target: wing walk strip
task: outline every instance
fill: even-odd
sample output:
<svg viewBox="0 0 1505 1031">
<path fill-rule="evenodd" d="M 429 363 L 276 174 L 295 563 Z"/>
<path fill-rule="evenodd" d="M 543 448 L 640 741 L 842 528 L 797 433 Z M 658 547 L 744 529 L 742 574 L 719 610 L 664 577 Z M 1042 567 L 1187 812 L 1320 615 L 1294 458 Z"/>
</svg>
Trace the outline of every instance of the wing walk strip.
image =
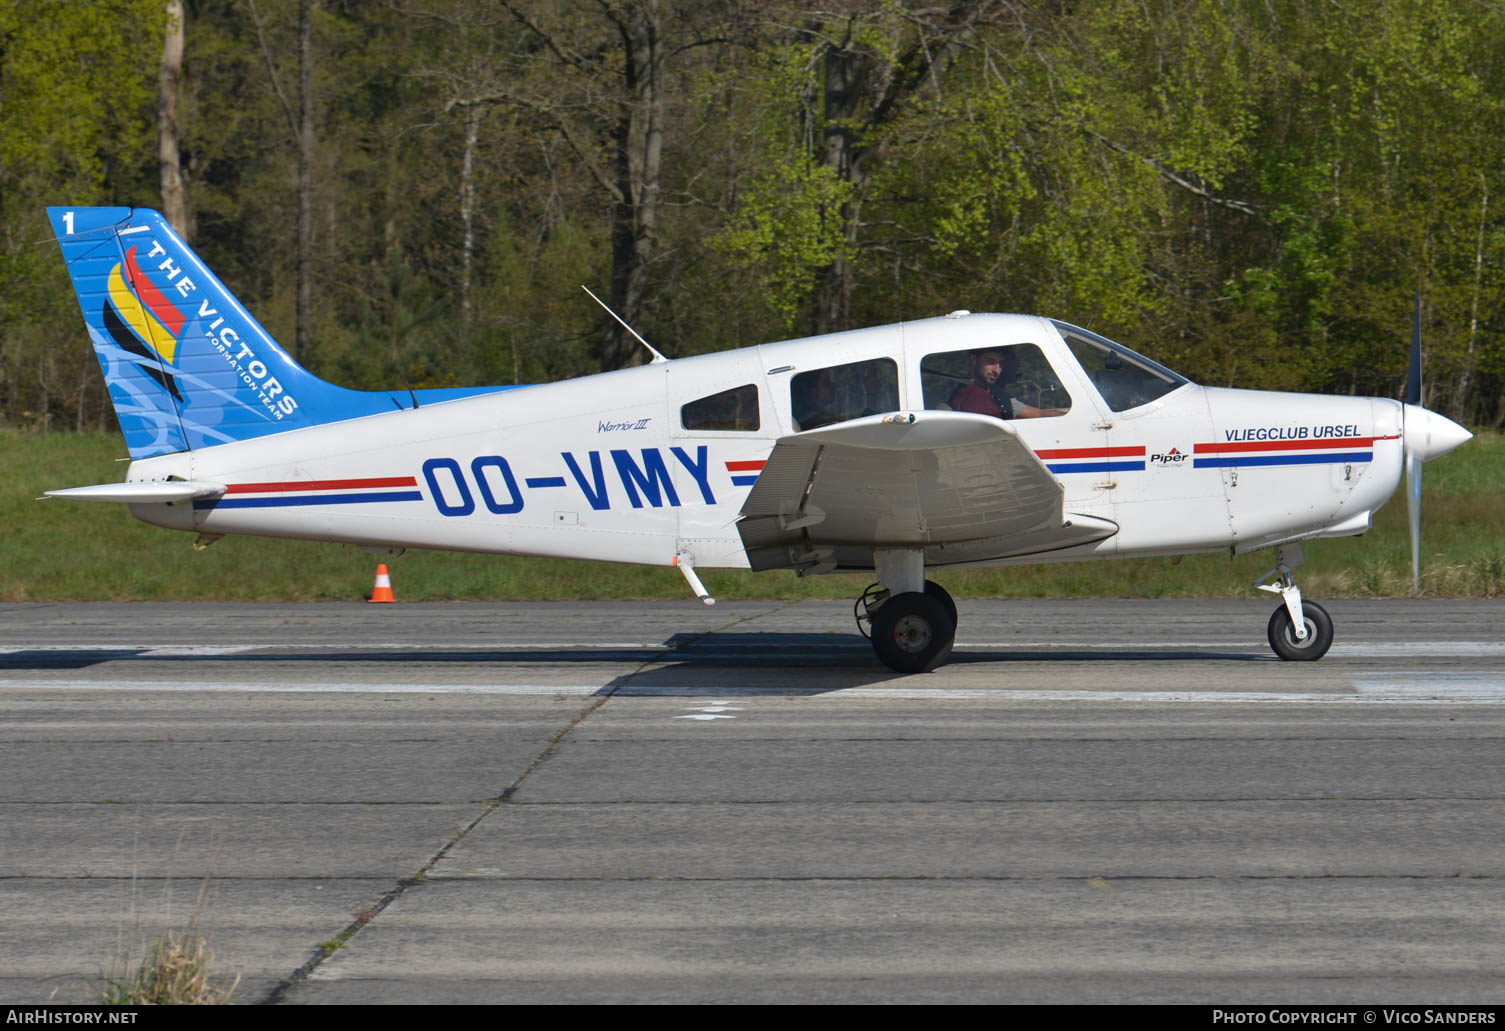
<svg viewBox="0 0 1505 1031">
<path fill-rule="evenodd" d="M 289 481 L 229 484 L 224 497 L 196 500 L 194 509 L 212 510 L 216 509 L 290 507 L 325 505 L 421 501 L 424 495 L 418 490 L 395 490 L 391 488 L 417 488 L 416 478 L 409 476 L 354 479 Z M 234 498 L 230 495 L 260 495 Z"/>
</svg>

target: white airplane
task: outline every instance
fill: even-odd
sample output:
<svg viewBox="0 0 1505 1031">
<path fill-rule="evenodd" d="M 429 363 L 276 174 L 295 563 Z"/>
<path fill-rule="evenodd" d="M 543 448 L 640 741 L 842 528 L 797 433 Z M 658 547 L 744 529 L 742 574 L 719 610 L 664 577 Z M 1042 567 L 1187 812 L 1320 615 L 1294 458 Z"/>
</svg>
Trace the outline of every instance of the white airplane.
<svg viewBox="0 0 1505 1031">
<path fill-rule="evenodd" d="M 425 548 L 678 566 L 696 595 L 712 605 L 697 568 L 795 569 L 800 574 L 874 570 L 876 582 L 858 601 L 858 623 L 881 661 L 903 674 L 930 671 L 948 659 L 957 627 L 954 601 L 925 575 L 928 567 L 1011 564 L 1274 548 L 1274 564 L 1261 587 L 1280 596 L 1267 637 L 1281 659 L 1317 660 L 1330 648 L 1334 628 L 1322 606 L 1304 600 L 1291 575 L 1307 539 L 1362 534 L 1408 472 L 1414 563 L 1421 464 L 1470 439 L 1464 428 L 1419 406 L 1419 333 L 1414 340 L 1408 402 L 1201 387 L 1125 347 L 1073 325 L 1041 317 L 966 313 L 696 356 L 559 382 L 515 388 L 358 392 L 330 385 L 302 369 L 283 351 L 155 211 L 122 207 L 48 208 L 132 459 L 124 482 L 47 492 L 53 496 L 124 503 L 138 520 L 198 534 L 197 547 L 229 534 L 335 541 L 375 550 Z"/>
</svg>

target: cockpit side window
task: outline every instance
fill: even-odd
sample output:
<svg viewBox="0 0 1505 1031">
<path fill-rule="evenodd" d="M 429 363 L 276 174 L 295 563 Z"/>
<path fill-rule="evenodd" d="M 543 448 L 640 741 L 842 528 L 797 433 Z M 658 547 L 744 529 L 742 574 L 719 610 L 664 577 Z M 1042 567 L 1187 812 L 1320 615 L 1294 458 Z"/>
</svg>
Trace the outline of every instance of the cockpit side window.
<svg viewBox="0 0 1505 1031">
<path fill-rule="evenodd" d="M 757 431 L 760 427 L 758 388 L 753 384 L 747 384 L 686 403 L 681 409 L 681 425 L 685 430 L 706 431 Z"/>
<path fill-rule="evenodd" d="M 1032 343 L 929 354 L 921 361 L 921 370 L 926 408 L 974 412 L 1004 419 L 1060 416 L 1071 410 L 1071 398 L 1039 347 Z"/>
<path fill-rule="evenodd" d="M 1185 378 L 1121 345 L 1075 326 L 1054 321 L 1064 340 L 1113 412 L 1122 412 L 1149 403 L 1189 382 Z"/>
<path fill-rule="evenodd" d="M 899 409 L 897 364 L 887 357 L 801 372 L 791 379 L 791 407 L 796 429 L 802 431 L 870 415 L 892 412 Z"/>
</svg>

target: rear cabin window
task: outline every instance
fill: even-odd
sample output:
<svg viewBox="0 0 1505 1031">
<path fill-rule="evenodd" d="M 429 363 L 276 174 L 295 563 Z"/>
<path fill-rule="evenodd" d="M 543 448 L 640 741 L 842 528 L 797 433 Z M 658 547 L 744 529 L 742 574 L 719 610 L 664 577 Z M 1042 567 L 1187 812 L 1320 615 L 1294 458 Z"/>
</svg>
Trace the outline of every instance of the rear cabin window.
<svg viewBox="0 0 1505 1031">
<path fill-rule="evenodd" d="M 709 431 L 757 431 L 760 427 L 758 388 L 753 384 L 747 384 L 689 402 L 681 407 L 681 425 L 686 430 Z"/>
<path fill-rule="evenodd" d="M 791 406 L 796 429 L 803 431 L 871 415 L 899 410 L 897 364 L 889 357 L 801 372 L 791 380 Z"/>
<path fill-rule="evenodd" d="M 926 408 L 975 412 L 1005 419 L 1062 415 L 1071 409 L 1071 398 L 1038 346 L 1031 344 L 1014 345 L 929 354 L 922 360 L 921 369 Z"/>
</svg>

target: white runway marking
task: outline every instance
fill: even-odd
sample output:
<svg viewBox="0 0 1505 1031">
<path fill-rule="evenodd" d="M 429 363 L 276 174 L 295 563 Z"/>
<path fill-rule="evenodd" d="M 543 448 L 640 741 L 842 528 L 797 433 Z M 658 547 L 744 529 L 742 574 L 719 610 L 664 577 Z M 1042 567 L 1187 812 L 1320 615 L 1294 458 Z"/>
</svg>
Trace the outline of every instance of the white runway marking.
<svg viewBox="0 0 1505 1031">
<path fill-rule="evenodd" d="M 99 691 L 275 693 L 354 693 L 380 695 L 385 694 L 476 694 L 542 696 L 587 696 L 605 692 L 610 689 L 603 685 L 455 684 L 430 683 L 422 684 L 397 684 L 375 687 L 368 683 L 350 682 L 160 681 L 125 681 L 110 679 L 27 679 L 0 679 L 0 690 L 76 690 Z"/>
<path fill-rule="evenodd" d="M 131 643 L 109 644 L 90 643 L 86 644 L 61 644 L 0 646 L 0 655 L 35 652 L 128 653 L 133 657 L 206 655 L 210 656 L 238 654 L 273 646 L 258 644 L 224 645 L 181 644 L 151 644 Z"/>
<path fill-rule="evenodd" d="M 618 697 L 706 698 L 738 693 L 753 697 L 800 697 L 893 700 L 1100 703 L 1267 704 L 1505 704 L 1505 676 L 1449 675 L 1416 671 L 1361 677 L 1330 693 L 1271 692 L 1046 690 L 985 688 L 961 689 L 891 686 L 802 691 L 785 688 L 728 688 L 726 684 L 700 686 L 628 684 L 611 692 Z M 453 694 L 584 697 L 612 691 L 607 685 L 464 684 L 448 683 L 400 684 L 378 687 L 356 682 L 310 682 L 298 683 L 238 681 L 161 682 L 91 679 L 0 680 L 0 690 L 38 690 L 266 693 Z M 705 719 L 732 718 L 716 714 L 725 706 L 707 706 L 700 715 L 676 718 Z"/>
<path fill-rule="evenodd" d="M 242 654 L 258 651 L 274 651 L 278 653 L 315 652 L 333 649 L 362 651 L 410 651 L 431 652 L 436 650 L 485 652 L 492 651 L 600 651 L 604 650 L 669 651 L 670 647 L 662 643 L 636 642 L 593 643 L 560 642 L 556 643 L 483 641 L 472 638 L 461 641 L 398 641 L 352 644 L 348 642 L 270 642 L 223 645 L 124 642 L 117 644 L 86 643 L 76 644 L 0 645 L 0 655 L 34 652 L 131 653 L 133 657 L 168 657 L 202 655 L 210 656 Z"/>
<path fill-rule="evenodd" d="M 1084 652 L 1137 650 L 1162 651 L 1173 649 L 1189 649 L 1269 652 L 1269 646 L 1264 640 L 1216 641 L 1176 641 L 1138 640 L 1130 642 L 1111 642 L 1098 640 L 1089 643 L 1057 640 L 1027 641 L 956 642 L 953 648 L 964 650 L 1003 650 L 1058 649 Z M 1430 657 L 1505 655 L 1505 642 L 1489 641 L 1430 641 L 1413 643 L 1385 642 L 1359 642 L 1335 643 L 1327 654 L 1332 657 L 1353 657 L 1360 658 L 1382 656 Z"/>
<path fill-rule="evenodd" d="M 735 715 L 727 715 L 727 713 L 733 713 L 742 711 L 742 707 L 729 705 L 719 702 L 713 702 L 712 704 L 701 706 L 691 710 L 690 714 L 676 716 L 675 719 L 681 719 L 701 721 L 710 721 L 722 719 L 735 719 Z"/>
<path fill-rule="evenodd" d="M 774 642 L 743 641 L 720 643 L 713 638 L 686 649 L 676 649 L 662 642 L 502 642 L 471 639 L 448 641 L 391 641 L 354 644 L 338 641 L 316 642 L 259 642 L 224 645 L 188 643 L 134 643 L 103 644 L 96 642 L 74 644 L 0 645 L 0 656 L 31 652 L 109 654 L 122 658 L 217 657 L 264 651 L 280 654 L 312 654 L 332 650 L 363 653 L 452 651 L 478 654 L 516 652 L 593 652 L 628 651 L 704 657 L 720 654 L 765 654 Z M 1268 653 L 1268 645 L 1263 640 L 1215 641 L 1078 641 L 1054 639 L 1030 640 L 958 641 L 954 646 L 957 651 L 1059 651 L 1083 654 L 1134 652 L 1158 653 L 1183 649 L 1205 651 Z M 1328 655 L 1337 658 L 1409 657 L 1413 658 L 1505 656 L 1505 641 L 1460 641 L 1335 643 Z M 861 639 L 835 639 L 820 644 L 822 648 L 850 645 L 853 650 L 867 650 Z"/>
</svg>

